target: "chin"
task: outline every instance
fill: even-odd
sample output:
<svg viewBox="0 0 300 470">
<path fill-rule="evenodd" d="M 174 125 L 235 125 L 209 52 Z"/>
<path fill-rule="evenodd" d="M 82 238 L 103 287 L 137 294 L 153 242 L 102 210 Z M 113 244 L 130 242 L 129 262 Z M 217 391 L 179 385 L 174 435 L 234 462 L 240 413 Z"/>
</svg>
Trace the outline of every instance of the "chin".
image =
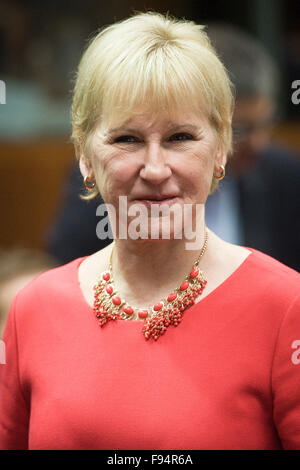
<svg viewBox="0 0 300 470">
<path fill-rule="evenodd" d="M 161 218 L 158 220 L 149 219 L 148 227 L 144 227 L 140 230 L 139 239 L 149 240 L 155 242 L 161 242 L 175 239 L 182 239 L 184 235 L 184 227 L 181 225 L 174 228 L 174 224 L 170 223 L 170 227 Z"/>
</svg>

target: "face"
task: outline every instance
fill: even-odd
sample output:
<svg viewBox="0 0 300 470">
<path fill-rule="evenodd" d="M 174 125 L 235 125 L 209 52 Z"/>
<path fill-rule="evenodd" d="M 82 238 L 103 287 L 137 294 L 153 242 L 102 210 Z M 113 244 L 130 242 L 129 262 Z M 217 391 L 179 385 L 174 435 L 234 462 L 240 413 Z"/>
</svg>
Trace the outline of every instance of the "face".
<svg viewBox="0 0 300 470">
<path fill-rule="evenodd" d="M 160 115 L 158 119 L 152 120 L 150 115 L 136 115 L 119 128 L 109 129 L 105 132 L 100 127 L 96 129 L 92 142 L 92 152 L 91 165 L 86 164 L 82 158 L 80 164 L 82 175 L 93 174 L 105 202 L 115 206 L 117 218 L 119 217 L 119 196 L 126 196 L 128 211 L 133 204 L 147 209 L 148 217 L 153 219 L 150 208 L 161 206 L 163 200 L 169 207 L 173 207 L 182 212 L 185 204 L 204 205 L 208 196 L 214 171 L 219 173 L 220 165 L 226 165 L 226 158 L 222 149 L 218 147 L 215 133 L 206 117 L 187 113 L 182 113 L 172 120 L 165 115 Z M 180 227 L 176 227 L 172 221 L 171 231 L 174 235 Z M 161 223 L 162 216 L 156 218 L 156 224 Z"/>
</svg>

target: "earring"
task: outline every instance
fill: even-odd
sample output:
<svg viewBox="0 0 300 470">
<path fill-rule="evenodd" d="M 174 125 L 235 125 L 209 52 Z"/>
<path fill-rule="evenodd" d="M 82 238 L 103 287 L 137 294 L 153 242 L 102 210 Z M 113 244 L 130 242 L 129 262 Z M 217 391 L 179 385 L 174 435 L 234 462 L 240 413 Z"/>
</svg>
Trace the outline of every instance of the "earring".
<svg viewBox="0 0 300 470">
<path fill-rule="evenodd" d="M 220 167 L 221 167 L 221 173 L 217 175 L 214 174 L 216 173 L 213 174 L 214 178 L 216 178 L 218 180 L 222 180 L 225 176 L 226 172 L 225 174 L 225 168 L 222 164 Z"/>
<path fill-rule="evenodd" d="M 87 174 L 84 178 L 84 185 L 86 190 L 90 190 L 94 188 L 96 184 L 95 179 L 93 182 L 92 180 L 93 178 L 90 180 L 88 175 Z"/>
</svg>

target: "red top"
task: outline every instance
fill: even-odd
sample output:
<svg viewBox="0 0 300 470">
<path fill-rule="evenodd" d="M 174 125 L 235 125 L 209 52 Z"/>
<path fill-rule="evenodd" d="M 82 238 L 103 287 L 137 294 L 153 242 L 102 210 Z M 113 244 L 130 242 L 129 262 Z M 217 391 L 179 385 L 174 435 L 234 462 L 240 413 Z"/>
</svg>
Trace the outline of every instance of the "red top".
<svg viewBox="0 0 300 470">
<path fill-rule="evenodd" d="M 142 335 L 142 321 L 115 320 L 100 328 L 91 306 L 85 300 L 78 283 L 78 266 L 86 257 L 76 259 L 67 264 L 40 274 L 16 295 L 11 308 L 4 336 L 6 347 L 6 364 L 0 365 L 0 449 L 169 449 L 300 449 L 300 274 L 261 252 L 251 249 L 251 253 L 237 270 L 218 287 L 186 312 L 179 327 L 171 326 L 158 341 L 146 341 Z"/>
</svg>

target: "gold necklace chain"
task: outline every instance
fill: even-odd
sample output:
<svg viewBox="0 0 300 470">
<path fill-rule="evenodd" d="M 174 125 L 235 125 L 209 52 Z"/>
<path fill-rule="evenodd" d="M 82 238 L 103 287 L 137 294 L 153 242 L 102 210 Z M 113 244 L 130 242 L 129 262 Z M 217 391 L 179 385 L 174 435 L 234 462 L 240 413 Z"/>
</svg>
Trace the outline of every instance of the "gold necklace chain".
<svg viewBox="0 0 300 470">
<path fill-rule="evenodd" d="M 208 232 L 206 228 L 205 230 L 205 234 L 204 243 L 197 259 L 193 265 L 193 269 L 197 268 L 206 250 L 208 241 Z M 110 283 L 113 287 L 114 285 L 113 273 L 112 262 L 112 257 L 114 248 L 114 244 L 111 250 L 109 264 L 110 279 Z M 126 316 L 128 315 L 122 315 L 123 319 L 136 319 L 135 315 L 130 315 L 130 317 Z M 159 313 L 160 312 L 154 312 L 152 311 L 152 315 L 149 315 L 148 319 L 151 318 Z M 136 312 L 142 310 L 141 308 L 133 307 L 132 307 L 136 315 L 136 313 Z M 164 304 L 169 302 L 164 298 L 160 302 Z M 203 281 L 203 274 L 200 270 L 199 276 L 201 280 L 202 279 Z M 183 282 L 187 281 L 189 279 L 189 275 L 187 275 Z M 149 311 L 153 309 L 149 306 L 144 310 L 148 310 Z M 124 300 L 123 299 L 122 305 L 124 305 L 128 303 Z M 118 293 L 115 289 L 113 291 L 115 296 Z M 178 287 L 173 290 L 175 291 L 173 292 L 178 291 Z"/>
</svg>

